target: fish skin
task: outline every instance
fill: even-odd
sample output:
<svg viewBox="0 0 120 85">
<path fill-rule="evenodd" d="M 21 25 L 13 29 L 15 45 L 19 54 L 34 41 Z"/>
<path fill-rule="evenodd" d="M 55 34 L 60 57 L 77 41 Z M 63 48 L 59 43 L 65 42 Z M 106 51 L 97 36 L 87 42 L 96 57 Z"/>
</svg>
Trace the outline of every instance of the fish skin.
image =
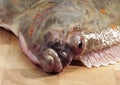
<svg viewBox="0 0 120 85">
<path fill-rule="evenodd" d="M 43 50 L 49 48 L 42 45 L 46 44 L 45 43 L 45 36 L 48 32 L 55 31 L 57 33 L 51 38 L 50 38 L 48 34 L 48 40 L 53 38 L 57 38 L 59 41 L 63 41 L 64 37 L 66 37 L 68 32 L 72 30 L 75 26 L 78 29 L 85 41 L 84 42 L 84 49 L 79 54 L 75 54 L 69 50 L 69 48 L 65 46 L 63 46 L 63 50 L 64 48 L 68 53 L 70 52 L 67 63 L 67 65 L 65 61 L 65 65 L 61 66 L 60 59 L 55 59 L 57 57 L 53 57 L 57 64 L 59 64 L 58 68 L 55 68 L 51 66 L 50 70 L 44 68 L 46 66 L 43 66 L 44 70 L 44 71 L 49 72 L 50 72 L 54 71 L 59 72 L 71 62 L 71 57 L 72 55 L 72 59 L 80 60 L 82 62 L 87 66 L 89 67 L 93 66 L 98 67 L 101 65 L 105 66 L 111 63 L 116 62 L 119 57 L 114 59 L 114 57 L 108 57 L 106 53 L 106 49 L 112 53 L 113 52 L 119 52 L 116 50 L 117 51 L 112 51 L 110 50 L 114 50 L 115 46 L 118 46 L 117 50 L 119 48 L 120 38 L 120 12 L 119 8 L 120 4 L 120 0 L 115 0 L 117 1 L 111 0 L 81 0 L 1 0 L 0 3 L 0 11 L 0 20 L 1 18 L 0 26 L 10 30 L 16 35 L 20 38 L 20 43 L 27 43 L 26 44 L 26 50 L 23 46 L 23 44 L 21 44 L 21 46 L 24 52 L 33 62 L 38 64 L 41 66 L 39 58 L 42 58 L 38 56 L 42 56 Z M 31 59 L 30 55 L 31 53 L 36 56 L 38 60 L 34 59 L 36 60 Z M 114 23 L 115 27 L 114 29 L 110 26 Z M 33 30 L 32 35 L 29 32 L 31 28 Z M 104 9 L 105 12 L 103 13 L 99 10 Z M 67 41 L 63 43 L 69 42 L 69 38 L 68 37 L 68 41 Z M 80 57 L 85 55 L 85 58 Z M 41 48 L 45 48 L 43 49 L 41 51 Z M 53 69 L 57 69 L 58 70 L 53 70 Z M 99 59 L 95 58 L 99 57 Z M 113 49 L 111 48 L 114 47 Z M 62 49 L 61 47 L 60 50 Z M 30 53 L 27 52 L 29 51 Z M 93 62 L 96 61 L 98 62 Z"/>
<path fill-rule="evenodd" d="M 0 0 L 0 26 L 5 28 L 6 29 L 12 31 L 17 37 L 18 35 L 18 31 L 19 27 L 18 29 L 19 21 L 20 20 L 15 19 L 20 16 L 29 9 L 30 9 L 32 5 L 33 5 L 39 1 L 41 0 Z"/>
</svg>

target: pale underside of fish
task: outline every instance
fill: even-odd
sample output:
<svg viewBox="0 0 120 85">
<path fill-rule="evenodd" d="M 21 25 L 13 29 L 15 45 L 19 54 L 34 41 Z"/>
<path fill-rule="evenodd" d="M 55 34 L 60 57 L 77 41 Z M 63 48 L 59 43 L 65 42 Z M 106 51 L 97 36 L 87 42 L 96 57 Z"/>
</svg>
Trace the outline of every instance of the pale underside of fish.
<svg viewBox="0 0 120 85">
<path fill-rule="evenodd" d="M 63 68 L 70 64 L 72 60 L 77 60 L 81 62 L 86 66 L 90 68 L 90 67 L 95 66 L 93 67 L 106 66 L 109 64 L 113 64 L 120 60 L 120 12 L 119 8 L 120 4 L 120 0 L 0 0 L 0 27 L 4 28 L 13 32 L 19 39 L 20 45 L 23 51 L 33 63 L 39 65 L 42 69 L 43 71 L 48 72 L 60 72 L 64 69 Z"/>
</svg>

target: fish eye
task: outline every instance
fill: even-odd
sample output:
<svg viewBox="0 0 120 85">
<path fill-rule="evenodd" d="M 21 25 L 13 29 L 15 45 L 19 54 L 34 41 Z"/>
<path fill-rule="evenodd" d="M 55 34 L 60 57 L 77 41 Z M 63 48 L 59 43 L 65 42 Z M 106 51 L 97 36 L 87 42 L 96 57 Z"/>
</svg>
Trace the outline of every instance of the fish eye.
<svg viewBox="0 0 120 85">
<path fill-rule="evenodd" d="M 71 35 L 70 42 L 70 46 L 72 51 L 77 54 L 81 53 L 83 49 L 84 45 L 83 46 L 84 42 L 84 41 L 80 34 L 76 34 L 72 36 Z"/>
</svg>

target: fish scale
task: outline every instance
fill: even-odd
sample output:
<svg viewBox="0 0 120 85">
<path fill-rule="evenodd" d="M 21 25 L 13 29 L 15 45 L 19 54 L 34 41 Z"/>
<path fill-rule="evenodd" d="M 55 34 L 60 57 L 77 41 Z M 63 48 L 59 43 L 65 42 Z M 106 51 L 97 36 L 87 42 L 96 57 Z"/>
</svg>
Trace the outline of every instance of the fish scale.
<svg viewBox="0 0 120 85">
<path fill-rule="evenodd" d="M 70 64 L 71 60 L 77 60 L 81 61 L 84 65 L 90 68 L 91 66 L 97 67 L 102 66 L 100 65 L 106 66 L 109 64 L 113 64 L 118 61 L 120 61 L 119 51 L 120 45 L 120 12 L 119 8 L 120 4 L 120 0 L 65 0 L 0 0 L 0 26 L 4 28 L 13 32 L 19 39 L 20 45 L 23 51 L 33 63 L 37 64 L 46 72 L 60 72 L 64 69 L 63 68 Z M 60 49 L 64 47 L 64 50 Z"/>
</svg>

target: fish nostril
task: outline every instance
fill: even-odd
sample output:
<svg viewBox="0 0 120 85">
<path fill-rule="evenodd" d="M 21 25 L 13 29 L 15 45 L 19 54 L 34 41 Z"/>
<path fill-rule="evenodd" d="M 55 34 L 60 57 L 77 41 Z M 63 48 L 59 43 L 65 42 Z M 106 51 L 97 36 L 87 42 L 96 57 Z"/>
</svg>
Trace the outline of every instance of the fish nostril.
<svg viewBox="0 0 120 85">
<path fill-rule="evenodd" d="M 60 38 L 60 36 L 59 32 L 58 32 L 54 30 L 50 31 L 48 31 L 44 36 L 44 40 L 47 42 L 52 42 Z"/>
</svg>

